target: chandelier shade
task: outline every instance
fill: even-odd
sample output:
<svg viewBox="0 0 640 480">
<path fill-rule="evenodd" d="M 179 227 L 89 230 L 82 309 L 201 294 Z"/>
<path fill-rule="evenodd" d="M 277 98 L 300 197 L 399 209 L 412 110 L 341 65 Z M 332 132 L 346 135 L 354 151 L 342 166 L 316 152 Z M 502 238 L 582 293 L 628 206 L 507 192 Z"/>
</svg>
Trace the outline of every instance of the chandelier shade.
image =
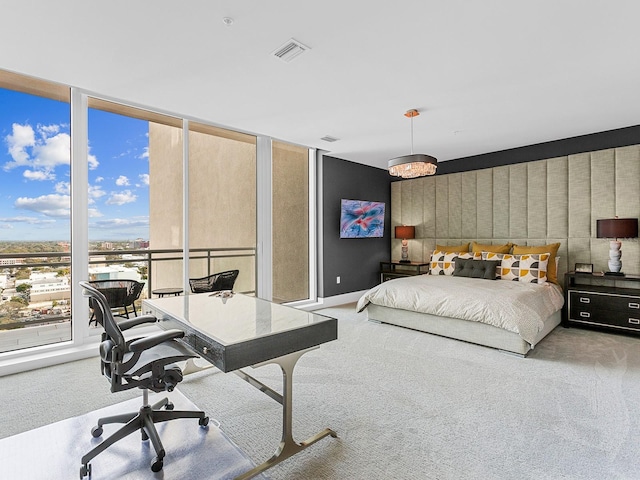
<svg viewBox="0 0 640 480">
<path fill-rule="evenodd" d="M 407 179 L 430 175 L 435 175 L 437 168 L 437 159 L 432 156 L 424 154 L 413 154 L 413 118 L 420 114 L 415 108 L 406 112 L 405 116 L 411 119 L 411 154 L 402 156 L 391 159 L 388 163 L 388 170 L 390 175 Z"/>
<path fill-rule="evenodd" d="M 414 178 L 422 176 L 433 175 L 436 173 L 437 165 L 437 159 L 431 156 L 424 154 L 410 154 L 389 160 L 388 165 L 389 173 L 393 176 L 405 178 Z"/>
</svg>

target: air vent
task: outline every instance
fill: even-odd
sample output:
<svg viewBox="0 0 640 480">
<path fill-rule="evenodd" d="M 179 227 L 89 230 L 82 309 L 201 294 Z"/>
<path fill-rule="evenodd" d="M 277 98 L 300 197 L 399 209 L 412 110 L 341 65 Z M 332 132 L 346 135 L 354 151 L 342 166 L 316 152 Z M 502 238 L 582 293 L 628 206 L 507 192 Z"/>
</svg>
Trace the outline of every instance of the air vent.
<svg viewBox="0 0 640 480">
<path fill-rule="evenodd" d="M 334 142 L 339 140 L 339 139 L 328 135 L 327 136 L 321 137 L 321 140 L 328 142 Z"/>
<path fill-rule="evenodd" d="M 283 45 L 271 53 L 276 57 L 287 63 L 291 62 L 294 59 L 306 51 L 311 49 L 306 46 L 292 38 Z"/>
</svg>

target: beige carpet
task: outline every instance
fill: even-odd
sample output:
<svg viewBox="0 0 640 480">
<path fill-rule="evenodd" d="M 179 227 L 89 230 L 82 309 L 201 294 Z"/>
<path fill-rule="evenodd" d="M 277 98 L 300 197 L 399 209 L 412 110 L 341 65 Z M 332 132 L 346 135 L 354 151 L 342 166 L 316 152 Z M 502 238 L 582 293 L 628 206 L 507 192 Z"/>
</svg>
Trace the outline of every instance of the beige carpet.
<svg viewBox="0 0 640 480">
<path fill-rule="evenodd" d="M 487 348 L 369 321 L 350 305 L 322 311 L 339 319 L 339 339 L 301 357 L 294 376 L 294 435 L 300 441 L 329 426 L 337 431 L 339 439 L 325 438 L 304 452 L 267 471 L 272 479 L 439 479 L 640 479 L 640 338 L 558 327 L 525 360 Z M 269 458 L 280 440 L 281 406 L 233 375 L 212 370 L 187 376 L 179 390 L 220 422 L 222 430 L 257 464 Z M 20 415 L 29 416 L 32 409 L 44 406 L 26 424 L 46 423 L 50 410 L 62 406 L 66 412 L 109 400 L 108 385 L 99 375 L 97 360 L 89 360 L 0 378 L 0 389 L 6 405 L 12 405 Z M 86 392 L 82 397 L 56 390 L 59 375 L 82 379 L 83 384 L 71 390 Z M 251 372 L 276 387 L 282 379 L 276 366 L 266 366 Z M 4 416 L 0 420 L 0 434 L 22 428 Z M 58 405 L 46 405 L 49 394 L 58 396 Z"/>
</svg>

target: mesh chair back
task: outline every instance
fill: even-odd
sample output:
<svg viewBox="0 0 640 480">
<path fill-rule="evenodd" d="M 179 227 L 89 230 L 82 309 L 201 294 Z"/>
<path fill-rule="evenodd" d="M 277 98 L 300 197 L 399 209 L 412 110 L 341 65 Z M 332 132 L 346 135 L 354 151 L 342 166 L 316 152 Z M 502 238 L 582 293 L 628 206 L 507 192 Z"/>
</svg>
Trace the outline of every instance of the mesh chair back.
<svg viewBox="0 0 640 480">
<path fill-rule="evenodd" d="M 228 270 L 230 271 L 219 272 L 206 277 L 198 278 L 189 280 L 190 287 L 192 293 L 202 293 L 226 290 L 233 290 L 234 285 L 239 273 L 239 270 Z"/>
<path fill-rule="evenodd" d="M 124 352 L 125 350 L 125 338 L 122 332 L 114 318 L 109 304 L 106 297 L 96 288 L 89 282 L 82 281 L 78 283 L 84 290 L 85 295 L 89 297 L 97 320 L 103 327 L 107 336 Z"/>
</svg>

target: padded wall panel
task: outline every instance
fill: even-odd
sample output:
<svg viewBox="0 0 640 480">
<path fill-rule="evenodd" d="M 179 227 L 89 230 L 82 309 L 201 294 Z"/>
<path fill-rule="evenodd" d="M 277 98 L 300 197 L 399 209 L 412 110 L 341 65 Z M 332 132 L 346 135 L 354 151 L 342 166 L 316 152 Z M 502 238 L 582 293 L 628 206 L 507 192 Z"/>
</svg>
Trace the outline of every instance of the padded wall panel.
<svg viewBox="0 0 640 480">
<path fill-rule="evenodd" d="M 528 236 L 542 238 L 546 238 L 547 234 L 547 176 L 546 172 L 547 162 L 544 161 L 526 163 L 527 170 L 526 174 L 527 180 L 527 232 Z"/>
<path fill-rule="evenodd" d="M 402 220 L 402 213 L 404 209 L 404 206 L 402 202 L 402 192 L 404 184 L 409 182 L 391 182 L 391 226 L 390 224 L 391 231 L 391 258 L 398 259 L 401 257 L 401 248 L 400 241 L 395 241 L 394 236 L 395 226 L 400 225 Z"/>
<path fill-rule="evenodd" d="M 472 171 L 470 172 L 465 172 L 461 174 L 462 182 L 461 187 L 462 191 L 461 204 L 462 209 L 461 214 L 461 219 L 462 223 L 461 228 L 461 236 L 464 238 L 477 238 L 477 184 L 476 171 Z"/>
<path fill-rule="evenodd" d="M 493 237 L 507 237 L 510 235 L 509 228 L 509 166 L 493 168 Z"/>
<path fill-rule="evenodd" d="M 635 147 L 619 148 L 615 149 L 615 201 L 616 209 L 615 213 L 621 218 L 636 217 L 640 217 L 640 146 L 633 146 Z"/>
<path fill-rule="evenodd" d="M 425 179 L 425 190 L 423 198 L 423 221 L 425 224 L 425 232 L 429 238 L 435 238 L 436 234 L 436 182 L 435 177 L 429 177 Z"/>
<path fill-rule="evenodd" d="M 436 238 L 449 238 L 449 225 L 448 190 L 448 185 L 449 183 L 447 174 L 444 176 L 435 176 L 436 184 Z"/>
<path fill-rule="evenodd" d="M 508 237 L 522 237 L 526 238 L 530 236 L 528 233 L 528 208 L 527 177 L 527 165 L 524 163 L 520 164 L 512 165 L 509 168 L 509 226 Z"/>
<path fill-rule="evenodd" d="M 572 271 L 576 263 L 594 263 L 591 252 L 591 238 L 570 238 L 567 240 L 568 246 L 568 264 Z"/>
<path fill-rule="evenodd" d="M 493 174 L 492 169 L 479 170 L 476 174 L 477 198 L 476 202 L 477 218 L 477 237 L 493 238 Z"/>
<path fill-rule="evenodd" d="M 449 180 L 448 193 L 449 219 L 449 226 L 448 237 L 453 238 L 461 238 L 462 218 L 462 177 L 460 173 L 448 175 Z"/>
<path fill-rule="evenodd" d="M 423 218 L 423 209 L 425 189 L 424 183 L 422 178 L 407 181 L 411 190 L 410 199 L 410 213 L 403 218 L 405 225 L 415 226 L 415 234 L 416 238 L 425 238 Z"/>
<path fill-rule="evenodd" d="M 568 173 L 569 211 L 569 237 L 591 237 L 591 172 L 590 153 L 575 155 L 570 155 L 568 159 L 568 165 L 569 169 Z"/>
<path fill-rule="evenodd" d="M 615 157 L 613 148 L 596 152 L 591 152 L 590 156 L 592 176 L 591 177 L 591 236 L 596 237 L 596 220 L 604 218 L 612 218 L 616 215 L 615 194 Z"/>
<path fill-rule="evenodd" d="M 568 165 L 568 157 L 560 157 L 546 160 L 547 203 L 547 236 L 559 238 L 567 238 L 569 234 Z"/>
</svg>

